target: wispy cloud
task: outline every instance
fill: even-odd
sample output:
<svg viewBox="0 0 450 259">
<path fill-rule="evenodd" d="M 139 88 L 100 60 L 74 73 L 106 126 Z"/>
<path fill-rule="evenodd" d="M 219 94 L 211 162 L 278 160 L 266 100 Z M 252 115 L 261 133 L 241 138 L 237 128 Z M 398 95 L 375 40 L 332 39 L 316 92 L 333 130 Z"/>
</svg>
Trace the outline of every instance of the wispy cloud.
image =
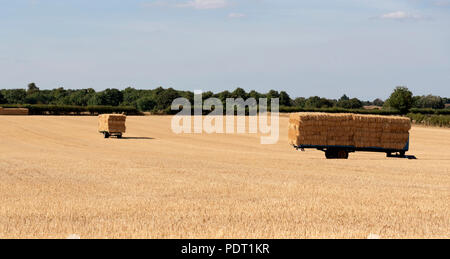
<svg viewBox="0 0 450 259">
<path fill-rule="evenodd" d="M 169 6 L 172 4 L 167 1 L 161 0 L 155 0 L 157 1 L 153 1 L 141 3 L 141 6 L 144 7 L 162 7 Z"/>
<path fill-rule="evenodd" d="M 228 16 L 228 17 L 233 19 L 238 18 L 242 18 L 246 17 L 246 15 L 242 13 L 230 13 Z"/>
<path fill-rule="evenodd" d="M 380 15 L 381 16 L 373 17 L 376 19 L 387 20 L 406 21 L 411 20 L 409 21 L 413 21 L 426 20 L 430 18 L 428 17 L 420 14 L 414 13 L 410 13 L 403 11 L 395 11 L 397 12 L 393 12 Z"/>
<path fill-rule="evenodd" d="M 438 1 L 434 1 L 434 5 L 440 7 L 450 7 L 450 0 L 436 0 Z"/>
<path fill-rule="evenodd" d="M 182 3 L 171 0 L 155 0 L 157 1 L 146 2 L 141 5 L 144 7 L 165 7 L 186 8 L 190 8 L 202 10 L 211 9 L 217 9 L 227 7 L 230 3 L 226 0 L 193 0 L 181 2 Z"/>
<path fill-rule="evenodd" d="M 176 7 L 180 7 L 185 8 L 185 7 L 189 8 L 200 9 L 217 9 L 226 7 L 229 3 L 225 0 L 192 0 L 194 1 L 189 1 L 184 3 L 178 4 L 177 3 Z"/>
</svg>

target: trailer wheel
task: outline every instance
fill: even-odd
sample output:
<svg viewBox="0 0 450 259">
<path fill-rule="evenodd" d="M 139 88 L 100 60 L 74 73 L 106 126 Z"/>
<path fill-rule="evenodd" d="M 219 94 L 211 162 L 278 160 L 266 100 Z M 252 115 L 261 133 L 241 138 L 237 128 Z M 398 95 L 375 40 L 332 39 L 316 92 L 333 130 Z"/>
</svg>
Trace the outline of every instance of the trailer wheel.
<svg viewBox="0 0 450 259">
<path fill-rule="evenodd" d="M 121 139 L 122 138 L 122 134 L 120 134 L 116 136 L 118 137 L 116 138 Z"/>
<path fill-rule="evenodd" d="M 326 150 L 325 153 L 326 158 L 329 159 L 334 159 L 338 158 L 337 152 L 334 150 Z"/>
<path fill-rule="evenodd" d="M 107 132 L 104 132 L 104 138 L 109 138 L 110 136 L 111 135 Z"/>
<path fill-rule="evenodd" d="M 349 153 L 345 150 L 339 150 L 337 153 L 337 157 L 340 159 L 348 159 L 349 155 Z"/>
<path fill-rule="evenodd" d="M 342 150 L 330 149 L 325 151 L 325 155 L 327 159 L 348 159 L 349 155 L 348 151 L 346 150 Z"/>
</svg>

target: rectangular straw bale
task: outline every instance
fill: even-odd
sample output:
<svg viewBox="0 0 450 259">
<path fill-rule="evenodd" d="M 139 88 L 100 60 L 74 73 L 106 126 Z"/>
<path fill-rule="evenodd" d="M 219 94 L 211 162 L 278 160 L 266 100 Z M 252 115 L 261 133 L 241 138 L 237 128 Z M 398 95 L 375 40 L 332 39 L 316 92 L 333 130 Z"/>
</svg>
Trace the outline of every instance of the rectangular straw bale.
<svg viewBox="0 0 450 259">
<path fill-rule="evenodd" d="M 322 146 L 329 145 L 340 145 L 360 147 L 376 147 L 402 149 L 408 140 L 411 123 L 408 118 L 387 116 L 348 114 L 305 113 L 296 113 L 290 115 L 290 123 L 288 136 L 289 138 L 289 143 L 297 146 L 302 145 L 318 145 Z"/>
<path fill-rule="evenodd" d="M 99 115 L 98 122 L 98 130 L 101 131 L 106 131 L 112 133 L 125 133 L 126 129 L 125 123 L 126 121 L 126 117 L 125 115 L 117 114 L 102 114 L 104 115 Z"/>
<path fill-rule="evenodd" d="M 29 114 L 29 110 L 26 108 L 3 108 L 1 109 L 0 110 L 0 115 L 27 115 Z"/>
</svg>

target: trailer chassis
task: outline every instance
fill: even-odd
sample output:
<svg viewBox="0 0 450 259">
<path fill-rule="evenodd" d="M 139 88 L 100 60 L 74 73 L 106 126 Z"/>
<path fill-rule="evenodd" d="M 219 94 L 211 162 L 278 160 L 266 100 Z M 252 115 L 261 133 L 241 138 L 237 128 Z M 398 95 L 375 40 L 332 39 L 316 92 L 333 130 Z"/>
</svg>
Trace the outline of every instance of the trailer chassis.
<svg viewBox="0 0 450 259">
<path fill-rule="evenodd" d="M 114 136 L 118 138 L 122 138 L 122 134 L 124 133 L 120 132 L 113 132 L 103 131 L 98 132 L 104 135 L 104 138 L 111 138 L 109 137 Z"/>
<path fill-rule="evenodd" d="M 325 152 L 325 157 L 328 159 L 349 159 L 349 153 L 360 152 L 371 152 L 386 153 L 386 157 L 401 158 L 407 158 L 406 153 L 409 149 L 409 140 L 403 149 L 397 150 L 399 149 L 388 149 L 376 147 L 371 147 L 359 148 L 352 146 L 329 146 L 311 145 L 307 145 L 293 146 L 298 150 L 312 149 L 316 149 Z"/>
</svg>

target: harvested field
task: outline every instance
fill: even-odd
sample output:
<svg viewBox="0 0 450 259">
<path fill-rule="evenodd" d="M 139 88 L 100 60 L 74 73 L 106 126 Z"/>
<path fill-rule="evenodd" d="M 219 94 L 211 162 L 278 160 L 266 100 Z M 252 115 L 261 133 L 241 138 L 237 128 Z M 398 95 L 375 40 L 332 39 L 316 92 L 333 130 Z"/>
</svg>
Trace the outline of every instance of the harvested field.
<svg viewBox="0 0 450 259">
<path fill-rule="evenodd" d="M 450 129 L 412 126 L 410 154 L 417 156 L 418 160 L 386 158 L 384 154 L 372 153 L 352 153 L 349 160 L 325 160 L 323 152 L 310 150 L 304 153 L 294 150 L 288 143 L 288 116 L 280 117 L 280 142 L 275 145 L 260 145 L 259 136 L 250 134 L 175 135 L 170 131 L 171 116 L 128 117 L 125 139 L 103 139 L 97 131 L 97 117 L 67 117 L 5 116 L 0 118 L 0 238 L 64 238 L 72 234 L 85 238 L 367 238 L 371 233 L 385 238 L 417 238 L 450 237 Z"/>
</svg>

